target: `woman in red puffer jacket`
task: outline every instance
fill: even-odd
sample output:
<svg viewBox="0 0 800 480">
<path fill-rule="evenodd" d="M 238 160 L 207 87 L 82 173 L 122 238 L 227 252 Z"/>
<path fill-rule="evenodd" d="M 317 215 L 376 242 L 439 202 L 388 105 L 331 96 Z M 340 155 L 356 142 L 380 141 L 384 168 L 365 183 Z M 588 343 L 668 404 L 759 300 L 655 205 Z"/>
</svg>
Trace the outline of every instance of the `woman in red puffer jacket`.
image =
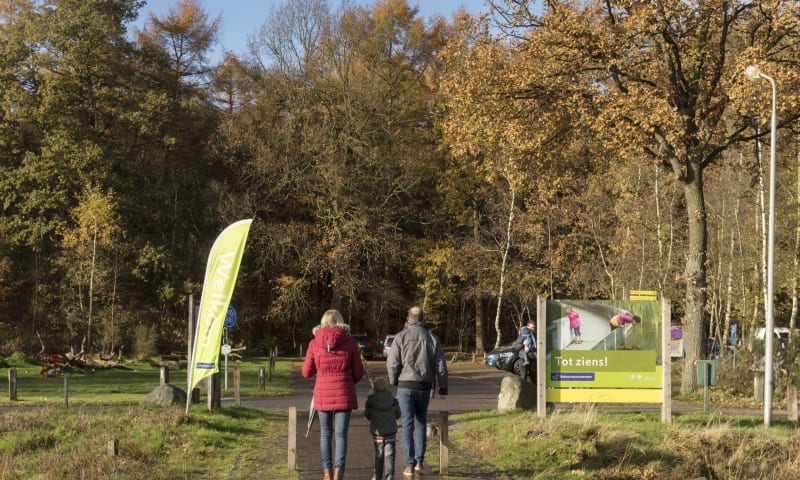
<svg viewBox="0 0 800 480">
<path fill-rule="evenodd" d="M 332 467 L 335 480 L 343 480 L 347 450 L 347 432 L 349 425 L 351 411 L 358 408 L 355 385 L 364 375 L 364 369 L 356 341 L 349 334 L 349 325 L 345 324 L 341 314 L 336 310 L 328 310 L 323 315 L 319 326 L 313 329 L 314 338 L 309 344 L 302 370 L 302 375 L 307 378 L 317 375 L 313 393 L 314 407 L 318 412 L 320 424 L 320 449 L 323 467 L 324 479 L 330 480 Z M 335 430 L 336 446 L 335 459 L 332 458 L 331 437 Z"/>
</svg>

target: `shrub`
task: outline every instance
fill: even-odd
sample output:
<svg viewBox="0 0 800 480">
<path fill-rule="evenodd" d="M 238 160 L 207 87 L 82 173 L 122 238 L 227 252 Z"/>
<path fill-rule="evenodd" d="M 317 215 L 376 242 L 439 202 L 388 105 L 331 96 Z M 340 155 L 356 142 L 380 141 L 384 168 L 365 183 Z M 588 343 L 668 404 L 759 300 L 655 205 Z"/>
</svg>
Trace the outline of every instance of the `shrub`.
<svg viewBox="0 0 800 480">
<path fill-rule="evenodd" d="M 0 365 L 4 367 L 13 366 L 23 366 L 29 363 L 29 360 L 23 352 L 15 351 L 8 357 L 3 361 L 4 365 Z"/>
<path fill-rule="evenodd" d="M 134 329 L 134 340 L 133 351 L 134 357 L 138 360 L 143 360 L 155 355 L 157 352 L 156 344 L 157 336 L 156 331 L 154 326 L 150 326 L 139 324 Z"/>
</svg>

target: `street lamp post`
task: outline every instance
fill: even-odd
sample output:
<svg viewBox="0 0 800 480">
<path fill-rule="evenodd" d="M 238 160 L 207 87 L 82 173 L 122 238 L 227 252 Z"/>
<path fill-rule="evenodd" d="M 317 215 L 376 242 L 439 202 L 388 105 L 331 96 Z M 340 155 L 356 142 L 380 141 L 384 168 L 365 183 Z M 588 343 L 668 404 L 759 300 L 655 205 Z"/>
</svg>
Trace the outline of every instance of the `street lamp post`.
<svg viewBox="0 0 800 480">
<path fill-rule="evenodd" d="M 765 300 L 765 381 L 764 404 L 764 424 L 768 428 L 771 424 L 774 375 L 773 369 L 774 353 L 774 317 L 773 313 L 774 279 L 775 214 L 776 152 L 776 141 L 777 119 L 776 107 L 777 89 L 775 80 L 761 71 L 757 66 L 751 65 L 746 68 L 745 75 L 752 81 L 756 82 L 763 78 L 770 82 L 772 89 L 771 127 L 770 158 L 769 209 L 768 243 L 767 264 L 767 292 Z"/>
</svg>

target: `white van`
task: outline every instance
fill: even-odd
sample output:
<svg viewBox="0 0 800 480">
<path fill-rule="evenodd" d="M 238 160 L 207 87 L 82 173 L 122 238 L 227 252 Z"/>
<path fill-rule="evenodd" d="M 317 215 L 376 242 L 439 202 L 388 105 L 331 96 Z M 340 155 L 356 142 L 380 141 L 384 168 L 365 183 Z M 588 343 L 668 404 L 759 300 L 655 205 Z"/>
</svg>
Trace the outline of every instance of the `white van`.
<svg viewBox="0 0 800 480">
<path fill-rule="evenodd" d="M 788 345 L 789 338 L 791 331 L 789 328 L 783 327 L 774 327 L 774 332 L 775 338 L 780 342 L 781 348 L 786 348 Z M 764 341 L 765 339 L 766 327 L 761 327 L 756 330 L 755 337 L 757 340 Z"/>
</svg>

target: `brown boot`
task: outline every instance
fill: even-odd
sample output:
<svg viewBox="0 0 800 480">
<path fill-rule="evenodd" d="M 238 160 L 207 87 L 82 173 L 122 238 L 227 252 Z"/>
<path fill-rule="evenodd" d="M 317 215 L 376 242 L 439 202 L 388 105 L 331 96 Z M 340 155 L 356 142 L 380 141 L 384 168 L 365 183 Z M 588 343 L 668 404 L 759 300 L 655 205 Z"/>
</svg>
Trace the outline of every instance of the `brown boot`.
<svg viewBox="0 0 800 480">
<path fill-rule="evenodd" d="M 335 467 L 334 472 L 333 480 L 344 480 L 344 468 L 336 468 Z"/>
<path fill-rule="evenodd" d="M 323 480 L 331 480 L 331 469 L 324 469 L 323 472 Z"/>
</svg>

